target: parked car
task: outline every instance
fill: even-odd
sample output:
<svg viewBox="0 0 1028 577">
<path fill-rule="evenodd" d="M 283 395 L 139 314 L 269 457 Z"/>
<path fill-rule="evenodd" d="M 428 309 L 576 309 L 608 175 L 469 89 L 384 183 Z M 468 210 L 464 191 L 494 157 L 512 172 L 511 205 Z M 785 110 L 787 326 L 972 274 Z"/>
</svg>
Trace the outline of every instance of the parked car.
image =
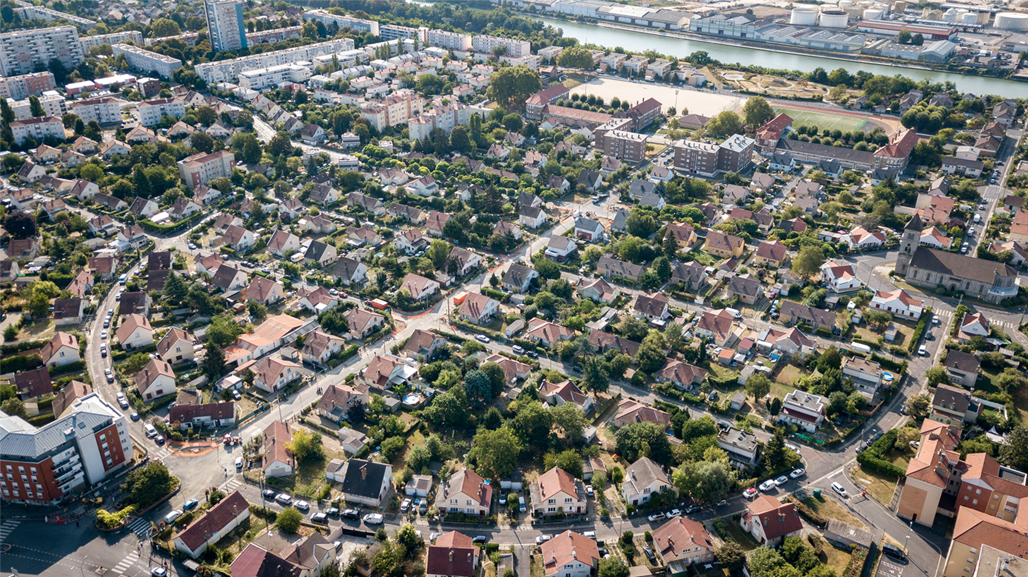
<svg viewBox="0 0 1028 577">
<path fill-rule="evenodd" d="M 312 523 L 323 524 L 328 524 L 328 518 L 326 513 L 320 512 L 316 513 L 309 518 Z"/>
<path fill-rule="evenodd" d="M 403 501 L 400 507 L 401 514 L 402 513 L 406 513 L 409 511 L 412 501 L 408 498 Z"/>
<path fill-rule="evenodd" d="M 295 502 L 295 508 L 305 513 L 309 512 L 310 506 L 308 502 L 303 500 Z"/>
<path fill-rule="evenodd" d="M 190 499 L 184 503 L 183 507 L 183 511 L 190 511 L 198 506 L 198 499 Z"/>
<path fill-rule="evenodd" d="M 290 504 L 292 502 L 292 498 L 288 494 L 283 493 L 276 495 L 275 500 L 280 503 L 286 505 Z"/>
<path fill-rule="evenodd" d="M 841 484 L 837 482 L 833 482 L 831 486 L 834 491 L 844 498 L 848 498 L 848 494 L 845 488 Z"/>
<path fill-rule="evenodd" d="M 790 480 L 787 476 L 783 475 L 775 479 L 775 485 L 777 486 L 781 486 L 785 484 Z"/>
<path fill-rule="evenodd" d="M 652 514 L 648 517 L 648 521 L 652 523 L 653 522 L 659 521 L 665 519 L 665 514 L 663 513 L 654 513 L 656 514 Z"/>
<path fill-rule="evenodd" d="M 368 525 L 378 525 L 383 523 L 384 519 L 382 515 L 375 513 L 370 514 L 366 514 L 363 518 L 364 523 Z"/>
<path fill-rule="evenodd" d="M 552 539 L 552 535 L 548 535 L 544 534 L 545 535 L 541 535 L 536 538 L 536 544 L 538 545 L 546 542 Z"/>
<path fill-rule="evenodd" d="M 275 491 L 271 489 L 266 489 L 263 493 L 264 498 L 269 499 L 274 499 L 276 495 Z"/>
<path fill-rule="evenodd" d="M 485 343 L 487 344 L 491 342 L 490 338 L 484 335 L 478 334 L 479 335 L 475 335 L 475 339 L 479 341 L 480 342 Z"/>
<path fill-rule="evenodd" d="M 473 544 L 483 544 L 487 542 L 487 536 L 483 535 L 476 535 L 472 540 Z"/>
<path fill-rule="evenodd" d="M 777 486 L 775 480 L 770 479 L 762 483 L 758 487 L 761 492 L 767 492 L 773 490 Z"/>
<path fill-rule="evenodd" d="M 670 518 L 678 516 L 681 516 L 682 512 L 682 511 L 676 508 L 674 508 L 666 515 Z"/>
<path fill-rule="evenodd" d="M 183 512 L 180 510 L 173 510 L 164 517 L 164 521 L 166 524 L 170 524 L 180 517 L 182 516 Z"/>
<path fill-rule="evenodd" d="M 526 350 L 525 355 L 532 359 L 538 359 L 539 355 L 536 351 L 532 350 Z"/>
<path fill-rule="evenodd" d="M 794 470 L 789 474 L 790 478 L 795 479 L 797 479 L 805 475 L 805 470 L 801 468 L 799 468 Z"/>
<path fill-rule="evenodd" d="M 359 511 L 355 509 L 345 509 L 341 514 L 341 518 L 352 519 L 359 519 Z"/>
<path fill-rule="evenodd" d="M 166 569 L 162 567 L 156 567 L 151 569 L 151 577 L 167 577 L 168 573 Z"/>
<path fill-rule="evenodd" d="M 653 564 L 655 561 L 655 554 L 652 548 L 648 546 L 644 546 L 643 549 L 644 553 L 649 561 Z"/>
<path fill-rule="evenodd" d="M 747 489 L 746 489 L 743 494 L 744 498 L 750 499 L 754 498 L 757 494 L 758 492 L 756 488 L 751 487 Z"/>
<path fill-rule="evenodd" d="M 696 505 L 692 505 L 685 508 L 684 511 L 685 514 L 692 514 L 700 510 L 700 506 Z"/>
<path fill-rule="evenodd" d="M 522 347 L 518 345 L 513 345 L 512 350 L 515 354 L 522 355 L 525 353 L 525 349 Z"/>
<path fill-rule="evenodd" d="M 330 507 L 324 511 L 329 517 L 335 517 L 339 516 L 340 510 L 334 507 Z"/>
<path fill-rule="evenodd" d="M 882 543 L 882 552 L 894 559 L 898 559 L 901 561 L 907 558 L 907 554 L 902 551 L 904 550 L 890 543 Z"/>
</svg>

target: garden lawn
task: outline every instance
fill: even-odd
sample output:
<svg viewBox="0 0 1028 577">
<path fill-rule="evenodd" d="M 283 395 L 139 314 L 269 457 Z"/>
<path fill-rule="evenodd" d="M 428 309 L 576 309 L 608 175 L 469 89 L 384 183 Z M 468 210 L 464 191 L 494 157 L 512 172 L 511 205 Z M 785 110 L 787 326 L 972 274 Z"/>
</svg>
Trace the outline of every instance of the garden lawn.
<svg viewBox="0 0 1028 577">
<path fill-rule="evenodd" d="M 981 376 L 976 385 L 976 390 L 981 392 L 996 393 L 1003 392 L 998 385 L 998 378 L 1001 371 L 994 369 L 985 369 L 984 366 L 981 370 Z"/>
<path fill-rule="evenodd" d="M 781 395 L 783 397 L 796 387 L 791 384 L 797 382 L 800 377 L 804 376 L 804 373 L 802 369 L 792 364 L 786 364 L 779 372 L 774 382 L 787 386 L 787 390 Z M 772 389 L 772 393 L 777 393 L 773 383 Z"/>
<path fill-rule="evenodd" d="M 824 559 L 821 560 L 834 571 L 836 575 L 842 575 L 850 560 L 851 554 L 835 547 L 830 543 L 824 542 Z"/>
<path fill-rule="evenodd" d="M 733 521 L 731 518 L 727 518 L 725 524 L 732 539 L 740 545 L 744 551 L 750 551 L 756 549 L 758 545 L 751 535 L 742 529 L 738 522 Z"/>
<path fill-rule="evenodd" d="M 825 518 L 832 518 L 854 526 L 858 528 L 866 528 L 865 524 L 849 512 L 832 498 L 822 495 L 819 499 L 812 496 L 801 501 Z"/>
<path fill-rule="evenodd" d="M 892 498 L 897 486 L 897 481 L 888 476 L 866 468 L 861 465 L 858 465 L 851 470 L 853 478 L 859 481 L 878 502 L 888 507 L 891 502 Z"/>
</svg>

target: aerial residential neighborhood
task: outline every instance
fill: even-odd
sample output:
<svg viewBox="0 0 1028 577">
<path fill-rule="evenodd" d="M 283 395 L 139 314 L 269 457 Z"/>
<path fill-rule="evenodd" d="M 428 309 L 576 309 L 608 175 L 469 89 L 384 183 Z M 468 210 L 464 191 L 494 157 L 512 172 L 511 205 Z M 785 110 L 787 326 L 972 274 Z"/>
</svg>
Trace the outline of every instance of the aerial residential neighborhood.
<svg viewBox="0 0 1028 577">
<path fill-rule="evenodd" d="M 1028 147 L 1024 142 L 1027 14 L 1017 5 L 876 2 L 819 4 L 662 2 L 655 5 L 594 0 L 277 2 L 5 2 L 0 2 L 0 565 L 4 575 L 101 575 L 622 577 L 638 576 L 998 577 L 1028 575 L 1028 353 L 1028 211 Z"/>
</svg>

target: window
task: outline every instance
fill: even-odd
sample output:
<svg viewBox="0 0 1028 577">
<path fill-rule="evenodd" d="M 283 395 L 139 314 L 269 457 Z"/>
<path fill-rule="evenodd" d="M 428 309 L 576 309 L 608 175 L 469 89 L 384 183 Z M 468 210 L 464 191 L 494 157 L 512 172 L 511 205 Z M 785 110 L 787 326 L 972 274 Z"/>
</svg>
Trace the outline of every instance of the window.
<svg viewBox="0 0 1028 577">
<path fill-rule="evenodd" d="M 975 493 L 976 495 L 980 495 L 981 494 L 981 490 L 980 489 L 976 489 Z"/>
<path fill-rule="evenodd" d="M 977 505 L 978 504 L 978 500 L 976 499 L 974 499 L 972 503 L 973 505 Z"/>
</svg>

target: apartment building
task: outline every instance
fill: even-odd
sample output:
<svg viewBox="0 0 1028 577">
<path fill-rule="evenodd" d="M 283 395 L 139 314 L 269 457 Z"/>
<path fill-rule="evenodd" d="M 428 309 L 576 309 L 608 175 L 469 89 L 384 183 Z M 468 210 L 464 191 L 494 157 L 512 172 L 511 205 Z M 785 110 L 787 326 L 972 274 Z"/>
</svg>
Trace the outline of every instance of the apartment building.
<svg viewBox="0 0 1028 577">
<path fill-rule="evenodd" d="M 637 163 L 645 160 L 647 137 L 643 134 L 632 132 L 613 130 L 604 133 L 597 141 L 597 148 L 601 150 L 606 157 L 618 158 L 626 162 Z"/>
<path fill-rule="evenodd" d="M 185 103 L 183 99 L 179 98 L 162 98 L 141 102 L 137 104 L 136 109 L 140 124 L 147 127 L 159 124 L 162 117 L 169 116 L 177 119 L 185 116 Z"/>
<path fill-rule="evenodd" d="M 283 28 L 271 29 L 261 31 L 257 31 L 245 34 L 246 40 L 249 47 L 252 47 L 258 44 L 265 43 L 278 43 L 293 38 L 300 38 L 302 34 L 302 26 L 291 26 Z"/>
<path fill-rule="evenodd" d="M 248 48 L 242 8 L 242 3 L 231 0 L 206 0 L 204 4 L 211 46 L 214 52 L 239 50 Z"/>
<path fill-rule="evenodd" d="M 740 134 L 736 134 L 727 139 L 719 145 L 718 156 L 718 170 L 724 172 L 738 172 L 751 162 L 755 140 Z"/>
<path fill-rule="evenodd" d="M 718 171 L 718 155 L 719 147 L 714 144 L 688 140 L 684 140 L 674 143 L 674 169 L 687 174 L 696 174 L 704 176 L 712 176 Z"/>
<path fill-rule="evenodd" d="M 896 131 L 890 136 L 888 144 L 877 149 L 873 154 L 873 169 L 897 173 L 901 172 L 906 168 L 911 154 L 919 139 L 915 131 L 909 129 Z"/>
<path fill-rule="evenodd" d="M 171 79 L 174 71 L 182 67 L 182 62 L 178 59 L 134 46 L 126 44 L 114 44 L 112 48 L 114 56 L 124 54 L 126 60 L 133 69 L 155 74 L 166 79 Z"/>
<path fill-rule="evenodd" d="M 562 99 L 568 97 L 569 93 L 569 89 L 560 84 L 556 84 L 540 91 L 528 98 L 525 103 L 526 113 L 526 117 L 531 120 L 541 120 L 543 115 L 543 111 L 546 106 L 550 104 L 555 104 Z"/>
<path fill-rule="evenodd" d="M 111 124 L 120 124 L 122 119 L 121 114 L 121 106 L 125 102 L 119 99 L 107 96 L 72 102 L 67 105 L 68 111 L 82 119 L 85 124 L 95 120 L 99 125 Z"/>
<path fill-rule="evenodd" d="M 303 62 L 312 62 L 318 56 L 327 55 L 329 56 L 354 49 L 354 41 L 350 38 L 342 38 L 320 43 L 220 61 L 197 64 L 194 71 L 208 84 L 216 84 L 224 82 L 235 82 L 241 72 L 287 64 Z"/>
<path fill-rule="evenodd" d="M 40 142 L 49 137 L 61 140 L 65 138 L 63 122 L 59 117 L 44 116 L 11 122 L 10 125 L 14 140 L 17 145 L 21 145 L 30 138 L 34 139 L 36 142 Z"/>
<path fill-rule="evenodd" d="M 407 122 L 412 117 L 422 114 L 424 107 L 424 101 L 421 97 L 411 93 L 397 94 L 380 101 L 370 104 L 361 110 L 361 116 L 366 119 L 379 131 L 390 126 L 396 126 Z"/>
<path fill-rule="evenodd" d="M 428 29 L 426 35 L 426 43 L 430 45 L 450 50 L 459 51 L 470 51 L 473 46 L 472 36 L 465 34 L 461 34 L 444 30 Z"/>
<path fill-rule="evenodd" d="M 439 129 L 448 134 L 456 125 L 468 125 L 472 116 L 477 114 L 483 117 L 487 115 L 487 110 L 477 107 L 470 107 L 458 102 L 452 102 L 448 104 L 440 104 L 428 111 L 418 116 L 411 117 L 408 122 L 409 136 L 411 140 L 416 140 L 427 138 L 433 130 Z"/>
<path fill-rule="evenodd" d="M 83 53 L 76 28 L 71 26 L 56 26 L 58 27 L 22 30 L 0 34 L 0 76 L 11 77 L 36 72 L 38 67 L 46 70 L 52 60 L 60 60 L 67 70 L 71 70 L 84 60 Z"/>
<path fill-rule="evenodd" d="M 425 28 L 420 29 L 416 28 L 390 24 L 380 26 L 380 36 L 384 41 L 399 39 L 411 39 L 416 38 L 423 44 L 425 40 L 424 36 Z"/>
<path fill-rule="evenodd" d="M 95 392 L 75 400 L 64 416 L 38 429 L 18 417 L 0 414 L 0 492 L 4 501 L 32 504 L 54 504 L 87 487 L 101 482 L 133 459 L 133 450 L 125 417 L 118 409 L 105 401 Z"/>
<path fill-rule="evenodd" d="M 231 177 L 234 161 L 234 154 L 228 151 L 223 150 L 208 154 L 201 153 L 186 158 L 178 162 L 180 177 L 189 189 L 202 185 L 208 185 L 212 180 L 222 177 Z"/>
<path fill-rule="evenodd" d="M 67 111 L 65 98 L 56 92 L 51 92 L 38 97 L 39 102 L 43 109 L 46 116 L 62 117 Z M 11 102 L 11 106 L 17 120 L 24 120 L 32 117 L 30 100 L 26 98 L 27 99 Z"/>
<path fill-rule="evenodd" d="M 379 22 L 375 21 L 356 18 L 344 15 L 333 14 L 321 9 L 304 11 L 304 21 L 320 21 L 328 28 L 334 25 L 339 29 L 349 28 L 355 31 L 362 32 L 368 32 L 375 36 L 380 36 Z"/>
<path fill-rule="evenodd" d="M 794 424 L 805 431 L 814 432 L 824 422 L 827 404 L 825 399 L 821 396 L 800 391 L 794 390 L 784 398 L 782 408 L 778 421 L 788 424 Z"/>
<path fill-rule="evenodd" d="M 48 91 L 56 90 L 55 78 L 51 72 L 39 72 L 4 78 L 0 78 L 0 96 L 9 100 L 25 100 L 31 95 L 39 96 Z"/>
<path fill-rule="evenodd" d="M 55 19 L 63 19 L 88 29 L 96 28 L 96 21 L 76 16 L 75 15 L 51 9 L 41 5 L 32 4 L 23 0 L 16 0 L 15 14 L 25 20 L 32 20 L 37 19 L 49 22 Z"/>
<path fill-rule="evenodd" d="M 488 54 L 493 54 L 497 48 L 503 48 L 505 52 L 501 55 L 511 58 L 521 58 L 531 55 L 531 46 L 529 41 L 506 38 L 484 35 L 477 35 L 472 38 L 472 48 L 476 52 Z"/>
<path fill-rule="evenodd" d="M 131 41 L 139 45 L 143 44 L 143 37 L 141 32 L 134 30 L 125 31 L 91 36 L 84 36 L 79 39 L 82 49 L 84 55 L 88 55 L 90 49 L 104 44 L 111 45 L 127 41 Z"/>
<path fill-rule="evenodd" d="M 293 82 L 298 83 L 304 83 L 311 78 L 311 72 L 309 68 L 298 64 L 284 64 L 271 67 L 245 71 L 239 74 L 238 82 L 239 86 L 246 89 L 259 91 L 268 88 L 277 87 L 282 84 Z"/>
</svg>

